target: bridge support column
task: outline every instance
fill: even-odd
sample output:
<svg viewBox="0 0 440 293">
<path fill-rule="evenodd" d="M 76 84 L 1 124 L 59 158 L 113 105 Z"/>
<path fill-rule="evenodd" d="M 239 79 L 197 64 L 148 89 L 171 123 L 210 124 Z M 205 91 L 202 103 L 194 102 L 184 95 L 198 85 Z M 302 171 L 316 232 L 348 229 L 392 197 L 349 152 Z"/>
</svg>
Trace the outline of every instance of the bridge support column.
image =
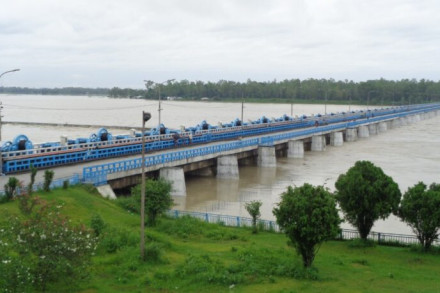
<svg viewBox="0 0 440 293">
<path fill-rule="evenodd" d="M 112 188 L 109 184 L 107 184 L 105 185 L 97 186 L 96 188 L 99 193 L 100 193 L 102 197 L 114 200 L 117 199 L 117 198 Z"/>
<path fill-rule="evenodd" d="M 407 117 L 402 117 L 398 120 L 400 120 L 400 125 L 402 126 L 406 126 L 407 124 Z"/>
<path fill-rule="evenodd" d="M 378 125 L 375 123 L 368 125 L 369 135 L 377 135 L 377 131 Z"/>
<path fill-rule="evenodd" d="M 311 150 L 314 151 L 325 151 L 326 147 L 326 143 L 325 136 L 319 135 L 314 135 L 316 136 L 312 136 L 312 141 Z"/>
<path fill-rule="evenodd" d="M 234 155 L 228 155 L 226 156 L 222 156 L 217 158 L 217 176 L 218 178 L 231 179 L 239 179 L 238 158 Z"/>
<path fill-rule="evenodd" d="M 398 118 L 393 120 L 392 119 L 391 126 L 392 129 L 397 128 L 401 126 L 400 119 Z"/>
<path fill-rule="evenodd" d="M 346 131 L 346 142 L 353 142 L 357 140 L 357 129 L 355 128 L 348 128 Z"/>
<path fill-rule="evenodd" d="M 159 177 L 170 182 L 171 182 L 172 186 L 171 195 L 174 196 L 186 196 L 186 187 L 184 173 L 183 168 L 173 167 L 165 167 L 159 170 Z"/>
<path fill-rule="evenodd" d="M 68 142 L 68 137 L 66 135 L 62 135 L 60 138 L 60 145 L 63 146 L 67 146 Z"/>
<path fill-rule="evenodd" d="M 378 132 L 381 133 L 382 133 L 387 131 L 387 123 L 385 122 L 380 122 L 378 125 Z"/>
<path fill-rule="evenodd" d="M 361 138 L 368 138 L 369 136 L 369 130 L 367 126 L 363 125 L 362 125 L 358 127 L 358 137 Z"/>
<path fill-rule="evenodd" d="M 304 144 L 303 140 L 290 140 L 292 141 L 288 141 L 288 155 L 287 153 L 288 158 L 303 158 L 304 156 Z"/>
<path fill-rule="evenodd" d="M 335 146 L 342 146 L 343 144 L 343 133 L 341 132 L 332 132 L 330 136 L 330 145 Z"/>
<path fill-rule="evenodd" d="M 263 167 L 276 167 L 276 158 L 275 147 L 269 146 L 259 146 L 258 149 L 258 160 L 257 162 L 258 166 Z"/>
</svg>

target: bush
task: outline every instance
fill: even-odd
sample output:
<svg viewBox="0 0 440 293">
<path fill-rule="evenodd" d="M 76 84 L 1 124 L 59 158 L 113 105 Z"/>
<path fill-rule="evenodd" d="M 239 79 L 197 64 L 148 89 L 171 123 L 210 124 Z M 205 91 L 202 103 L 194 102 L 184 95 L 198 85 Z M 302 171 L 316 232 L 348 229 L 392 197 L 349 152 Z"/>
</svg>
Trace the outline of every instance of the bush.
<svg viewBox="0 0 440 293">
<path fill-rule="evenodd" d="M 126 230 L 110 228 L 106 228 L 101 235 L 101 239 L 99 247 L 104 250 L 108 253 L 113 253 L 125 247 L 134 247 L 138 245 L 140 241 L 139 235 L 130 232 Z"/>
<path fill-rule="evenodd" d="M 164 262 L 163 257 L 163 246 L 160 244 L 156 242 L 151 242 L 153 243 L 149 243 L 145 248 L 145 259 L 147 262 L 154 263 L 162 263 Z"/>
<path fill-rule="evenodd" d="M 6 201 L 9 201 L 13 199 L 13 198 L 16 194 L 16 189 L 21 186 L 20 181 L 15 177 L 10 177 L 8 180 L 7 185 L 6 183 L 4 187 L 5 193 Z"/>
<path fill-rule="evenodd" d="M 106 225 L 100 215 L 96 214 L 94 214 L 91 219 L 91 227 L 94 231 L 96 236 L 98 236 L 102 234 L 102 232 Z"/>
<path fill-rule="evenodd" d="M 254 234 L 258 233 L 257 222 L 257 221 L 261 215 L 260 210 L 262 203 L 261 201 L 252 201 L 245 204 L 245 208 L 252 218 L 252 230 Z"/>
<path fill-rule="evenodd" d="M 50 191 L 50 186 L 52 182 L 54 175 L 54 171 L 50 170 L 46 170 L 44 174 L 44 181 L 43 190 L 47 192 Z"/>
<path fill-rule="evenodd" d="M 68 189 L 69 185 L 69 180 L 64 180 L 63 183 L 63 189 Z"/>
<path fill-rule="evenodd" d="M 92 255 L 96 247 L 97 239 L 92 235 L 92 231 L 87 229 L 82 225 L 72 225 L 68 218 L 61 215 L 57 207 L 40 200 L 36 202 L 34 207 L 24 220 L 17 219 L 11 219 L 5 233 L 5 238 L 7 249 L 1 253 L 0 258 L 14 256 L 19 263 L 15 263 L 9 259 L 1 259 L 2 263 L 9 262 L 17 268 L 22 267 L 11 277 L 20 278 L 21 286 L 3 280 L 0 283 L 10 288 L 2 291 L 22 291 L 20 286 L 31 287 L 38 290 L 45 291 L 50 284 L 62 281 L 67 282 L 71 286 L 88 276 L 88 269 Z M 27 272 L 25 276 L 20 275 Z M 16 286 L 16 288 L 9 287 Z"/>
</svg>

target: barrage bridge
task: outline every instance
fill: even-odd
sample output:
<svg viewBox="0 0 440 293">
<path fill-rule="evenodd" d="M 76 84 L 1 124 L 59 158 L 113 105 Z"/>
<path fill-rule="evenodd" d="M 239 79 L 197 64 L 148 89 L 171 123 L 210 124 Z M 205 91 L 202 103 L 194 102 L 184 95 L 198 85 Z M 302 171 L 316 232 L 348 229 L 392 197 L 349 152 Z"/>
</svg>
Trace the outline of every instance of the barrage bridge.
<svg viewBox="0 0 440 293">
<path fill-rule="evenodd" d="M 178 144 L 172 134 L 160 135 L 159 142 L 167 142 L 167 148 L 160 150 L 154 150 L 153 146 L 157 141 L 149 141 L 152 147 L 145 157 L 145 171 L 149 177 L 161 177 L 172 182 L 173 189 L 171 194 L 179 196 L 186 196 L 185 173 L 201 176 L 216 176 L 220 178 L 239 178 L 239 166 L 246 164 L 256 164 L 262 167 L 276 167 L 276 156 L 286 156 L 292 158 L 303 158 L 306 151 L 324 151 L 327 145 L 338 146 L 374 135 L 383 133 L 390 129 L 417 122 L 440 114 L 440 104 L 408 106 L 402 111 L 390 111 L 385 115 L 375 115 L 371 112 L 351 120 L 332 123 L 321 123 L 332 117 L 322 116 L 319 122 L 312 126 L 290 129 L 281 127 L 275 132 L 265 132 L 261 126 L 247 129 L 254 129 L 252 135 L 240 136 L 233 138 L 226 136 L 221 140 L 202 143 L 197 141 L 197 136 L 185 137 L 184 133 L 178 138 L 183 142 Z M 113 190 L 132 186 L 140 182 L 142 166 L 142 159 L 138 148 L 135 154 L 122 157 L 115 157 L 99 160 L 83 161 L 61 166 L 49 166 L 55 173 L 55 183 L 61 185 L 63 181 L 68 180 L 72 183 L 84 182 L 94 184 L 104 196 L 114 197 Z M 26 185 L 29 180 L 29 173 L 24 172 L 16 174 L 9 174 L 0 178 L 0 184 L 6 184 L 9 176 L 15 176 Z M 221 133 L 221 129 L 206 129 L 197 134 L 207 137 Z M 37 172 L 37 182 L 43 181 L 43 172 Z M 238 126 L 234 131 L 242 131 L 244 126 Z M 269 122 L 263 127 L 271 127 Z M 93 144 L 99 148 L 100 143 Z M 99 152 L 95 150 L 97 157 Z M 337 114 L 342 116 L 347 114 Z"/>
</svg>

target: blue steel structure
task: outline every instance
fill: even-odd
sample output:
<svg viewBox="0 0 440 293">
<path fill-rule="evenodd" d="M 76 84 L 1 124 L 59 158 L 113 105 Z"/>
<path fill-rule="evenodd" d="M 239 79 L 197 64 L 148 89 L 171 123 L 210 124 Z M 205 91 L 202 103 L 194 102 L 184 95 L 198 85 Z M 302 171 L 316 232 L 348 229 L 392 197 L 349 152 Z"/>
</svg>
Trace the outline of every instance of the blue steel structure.
<svg viewBox="0 0 440 293">
<path fill-rule="evenodd" d="M 415 108 L 409 111 L 384 115 L 379 115 L 366 119 L 361 119 L 353 121 L 324 125 L 320 127 L 312 127 L 301 129 L 294 131 L 288 131 L 266 136 L 237 140 L 214 145 L 202 146 L 195 148 L 172 151 L 162 154 L 150 155 L 145 158 L 145 166 L 148 167 L 191 158 L 224 152 L 236 149 L 246 148 L 246 147 L 263 145 L 270 146 L 279 141 L 302 137 L 306 137 L 315 134 L 332 131 L 339 131 L 344 129 L 353 128 L 366 123 L 372 123 L 406 116 L 410 114 L 422 113 L 428 111 L 426 108 Z M 142 168 L 142 162 L 141 158 L 136 158 L 92 166 L 83 168 L 83 181 L 97 185 L 102 185 L 107 183 L 107 175 L 114 173 L 127 171 Z M 440 104 L 435 107 L 429 109 L 440 109 Z"/>
<path fill-rule="evenodd" d="M 176 130 L 168 129 L 162 124 L 157 127 L 145 132 L 146 140 L 145 149 L 147 153 L 159 150 L 170 149 L 191 144 L 204 144 L 218 141 L 229 140 L 297 129 L 304 129 L 304 133 L 316 131 L 313 127 L 320 126 L 330 127 L 336 124 L 346 122 L 353 126 L 357 122 L 388 119 L 400 114 L 405 115 L 417 112 L 425 112 L 440 108 L 440 104 L 424 104 L 418 105 L 361 111 L 343 112 L 335 114 L 308 116 L 301 116 L 296 118 L 285 115 L 276 119 L 270 119 L 264 116 L 257 120 L 247 123 L 236 119 L 230 123 L 213 126 L 204 121 L 194 127 L 190 127 L 182 130 Z M 141 153 L 142 143 L 142 133 L 137 133 L 133 136 L 125 135 L 113 135 L 104 128 L 102 128 L 88 138 L 80 138 L 68 140 L 64 146 L 59 142 L 48 142 L 40 144 L 34 144 L 24 135 L 19 135 L 12 141 L 5 142 L 0 149 L 3 163 L 3 174 L 9 174 L 29 170 L 31 165 L 37 168 L 43 168 L 103 159 L 114 157 L 120 157 Z M 245 140 L 257 144 L 270 144 L 278 135 L 273 137 Z M 234 142 L 228 147 L 235 147 L 246 142 L 242 140 L 241 142 Z M 138 166 L 138 162 L 134 162 L 132 166 Z M 191 154 L 194 150 L 188 150 Z M 324 129 L 320 127 L 320 132 Z"/>
</svg>

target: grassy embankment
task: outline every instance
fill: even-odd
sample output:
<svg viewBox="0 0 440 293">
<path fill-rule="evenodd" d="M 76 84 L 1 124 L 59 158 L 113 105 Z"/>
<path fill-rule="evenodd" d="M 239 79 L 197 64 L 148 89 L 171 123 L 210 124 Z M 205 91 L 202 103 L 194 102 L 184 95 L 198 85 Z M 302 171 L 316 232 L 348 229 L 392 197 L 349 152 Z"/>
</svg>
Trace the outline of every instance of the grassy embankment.
<svg viewBox="0 0 440 293">
<path fill-rule="evenodd" d="M 323 244 L 314 262 L 314 269 L 306 272 L 301 267 L 300 257 L 287 244 L 287 238 L 282 234 L 262 232 L 254 236 L 248 228 L 233 228 L 203 223 L 193 219 L 161 219 L 157 228 L 147 228 L 147 254 L 150 261 L 144 263 L 139 261 L 139 216 L 129 213 L 121 208 L 112 201 L 104 199 L 95 193 L 91 193 L 82 187 L 73 187 L 66 190 L 56 190 L 49 193 L 36 193 L 42 198 L 65 204 L 63 210 L 73 221 L 89 225 L 92 214 L 100 214 L 107 226 L 96 255 L 93 259 L 93 266 L 90 280 L 81 284 L 77 291 L 82 292 L 320 292 L 440 292 L 440 255 L 426 254 L 410 250 L 409 248 L 380 246 L 364 248 L 353 247 L 349 242 L 333 241 Z M 5 221 L 9 215 L 18 214 L 17 202 L 0 205 L 0 221 Z M 56 292 L 70 291 L 61 285 L 50 289 Z"/>
</svg>

